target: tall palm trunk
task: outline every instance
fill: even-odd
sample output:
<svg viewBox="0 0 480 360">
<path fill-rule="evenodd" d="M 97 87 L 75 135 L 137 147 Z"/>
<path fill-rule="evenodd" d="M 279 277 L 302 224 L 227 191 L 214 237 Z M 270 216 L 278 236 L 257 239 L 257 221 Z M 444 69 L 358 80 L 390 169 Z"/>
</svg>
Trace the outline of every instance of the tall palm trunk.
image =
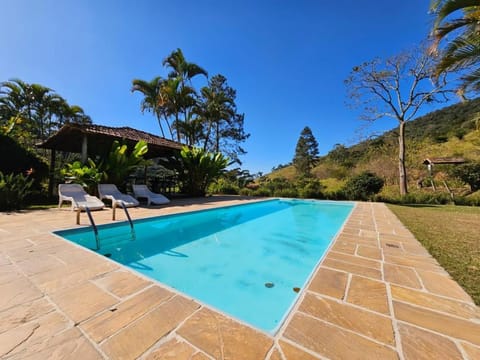
<svg viewBox="0 0 480 360">
<path fill-rule="evenodd" d="M 171 125 L 169 121 L 167 116 L 165 115 L 164 114 L 164 118 L 168 128 L 170 135 L 170 139 L 173 140 L 174 140 L 174 137 Z"/>
<path fill-rule="evenodd" d="M 407 177 L 405 163 L 405 128 L 406 122 L 400 119 L 398 140 L 399 142 L 399 154 L 398 158 L 399 162 L 399 179 L 400 195 L 405 195 L 408 193 L 407 182 Z"/>
<path fill-rule="evenodd" d="M 212 130 L 212 121 L 209 121 L 208 129 L 206 133 L 205 140 L 203 148 L 204 151 L 207 151 L 207 149 L 211 134 Z"/>
<path fill-rule="evenodd" d="M 216 125 L 216 133 L 215 152 L 218 153 L 219 153 L 219 146 L 220 136 L 219 131 L 220 133 L 219 126 L 219 121 L 217 121 L 215 125 Z"/>
<path fill-rule="evenodd" d="M 158 123 L 161 131 L 162 137 L 166 138 L 165 137 L 165 135 L 162 124 L 161 123 L 161 115 L 157 112 L 159 111 L 155 111 Z"/>
</svg>

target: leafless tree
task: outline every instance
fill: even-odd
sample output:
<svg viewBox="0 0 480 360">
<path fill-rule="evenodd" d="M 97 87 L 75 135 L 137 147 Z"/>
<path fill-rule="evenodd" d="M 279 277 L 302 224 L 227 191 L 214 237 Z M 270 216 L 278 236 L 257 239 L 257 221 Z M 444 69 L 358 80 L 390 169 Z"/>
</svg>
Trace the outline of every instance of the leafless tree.
<svg viewBox="0 0 480 360">
<path fill-rule="evenodd" d="M 435 63 L 435 59 L 429 53 L 426 46 L 422 45 L 411 50 L 386 59 L 377 58 L 354 67 L 345 82 L 349 98 L 348 104 L 361 110 L 360 119 L 371 121 L 388 118 L 393 118 L 397 120 L 399 125 L 398 132 L 398 160 L 400 195 L 408 194 L 405 160 L 405 126 L 407 122 L 415 118 L 420 108 L 429 103 L 447 101 L 447 94 L 451 92 L 445 88 L 445 79 L 441 78 L 434 82 L 431 80 Z"/>
</svg>

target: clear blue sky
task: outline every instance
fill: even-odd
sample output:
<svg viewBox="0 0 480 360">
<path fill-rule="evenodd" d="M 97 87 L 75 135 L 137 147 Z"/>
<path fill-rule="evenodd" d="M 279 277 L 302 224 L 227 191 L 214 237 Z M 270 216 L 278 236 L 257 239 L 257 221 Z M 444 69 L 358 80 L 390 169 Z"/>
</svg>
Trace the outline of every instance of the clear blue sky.
<svg viewBox="0 0 480 360">
<path fill-rule="evenodd" d="M 311 128 L 319 144 L 320 154 L 326 154 L 337 143 L 351 144 L 358 141 L 358 130 L 364 126 L 357 114 L 345 106 L 346 93 L 343 81 L 354 66 L 378 56 L 383 57 L 394 55 L 426 38 L 432 20 L 428 13 L 429 0 L 369 0 L 365 1 L 339 0 L 330 2 L 314 0 L 186 0 L 182 1 L 146 0 L 125 1 L 101 0 L 3 0 L 1 5 L 0 60 L 0 81 L 16 78 L 50 87 L 72 104 L 80 105 L 96 124 L 112 126 L 129 126 L 159 134 L 158 125 L 152 115 L 140 113 L 141 96 L 130 92 L 132 78 L 149 80 L 158 75 L 166 76 L 167 72 L 162 66 L 162 60 L 174 49 L 181 48 L 188 61 L 194 62 L 203 67 L 212 75 L 220 73 L 227 77 L 229 85 L 237 90 L 237 104 L 240 112 L 245 112 L 245 127 L 252 137 L 243 145 L 249 153 L 242 158 L 244 170 L 269 172 L 274 165 L 291 161 L 299 134 L 305 125 Z M 396 125 L 395 120 L 382 120 L 369 131 L 389 129 Z"/>
</svg>

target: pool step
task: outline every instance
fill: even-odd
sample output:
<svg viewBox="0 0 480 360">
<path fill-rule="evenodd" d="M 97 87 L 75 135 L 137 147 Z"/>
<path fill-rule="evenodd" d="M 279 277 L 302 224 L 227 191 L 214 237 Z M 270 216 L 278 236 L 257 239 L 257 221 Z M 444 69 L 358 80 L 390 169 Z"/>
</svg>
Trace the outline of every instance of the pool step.
<svg viewBox="0 0 480 360">
<path fill-rule="evenodd" d="M 105 237 L 102 237 L 102 235 L 100 231 L 99 237 L 99 241 L 100 249 L 108 248 L 113 247 L 121 247 L 127 244 L 132 242 L 132 236 L 128 233 L 121 233 Z"/>
</svg>

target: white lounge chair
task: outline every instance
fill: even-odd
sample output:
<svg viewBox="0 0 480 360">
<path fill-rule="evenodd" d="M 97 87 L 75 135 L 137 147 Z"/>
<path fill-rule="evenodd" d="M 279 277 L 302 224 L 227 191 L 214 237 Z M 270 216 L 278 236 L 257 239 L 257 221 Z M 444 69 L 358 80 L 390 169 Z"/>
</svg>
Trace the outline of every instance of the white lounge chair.
<svg viewBox="0 0 480 360">
<path fill-rule="evenodd" d="M 147 206 L 150 206 L 150 204 L 160 205 L 165 204 L 167 204 L 171 201 L 163 195 L 158 193 L 155 193 L 148 189 L 149 188 L 145 185 L 132 185 L 134 194 L 137 199 L 142 198 L 146 198 L 147 200 Z"/>
<path fill-rule="evenodd" d="M 59 194 L 59 203 L 58 207 L 60 208 L 65 200 L 66 201 L 71 202 L 71 210 L 78 209 L 84 210 L 87 206 L 90 210 L 99 210 L 104 208 L 105 204 L 101 200 L 94 196 L 89 195 L 83 188 L 80 184 L 59 184 L 58 192 Z"/>
<path fill-rule="evenodd" d="M 101 199 L 108 199 L 112 201 L 112 207 L 116 203 L 118 204 L 123 203 L 125 207 L 131 207 L 138 206 L 140 202 L 133 197 L 129 195 L 121 193 L 118 189 L 115 184 L 98 184 L 98 191 Z"/>
</svg>

